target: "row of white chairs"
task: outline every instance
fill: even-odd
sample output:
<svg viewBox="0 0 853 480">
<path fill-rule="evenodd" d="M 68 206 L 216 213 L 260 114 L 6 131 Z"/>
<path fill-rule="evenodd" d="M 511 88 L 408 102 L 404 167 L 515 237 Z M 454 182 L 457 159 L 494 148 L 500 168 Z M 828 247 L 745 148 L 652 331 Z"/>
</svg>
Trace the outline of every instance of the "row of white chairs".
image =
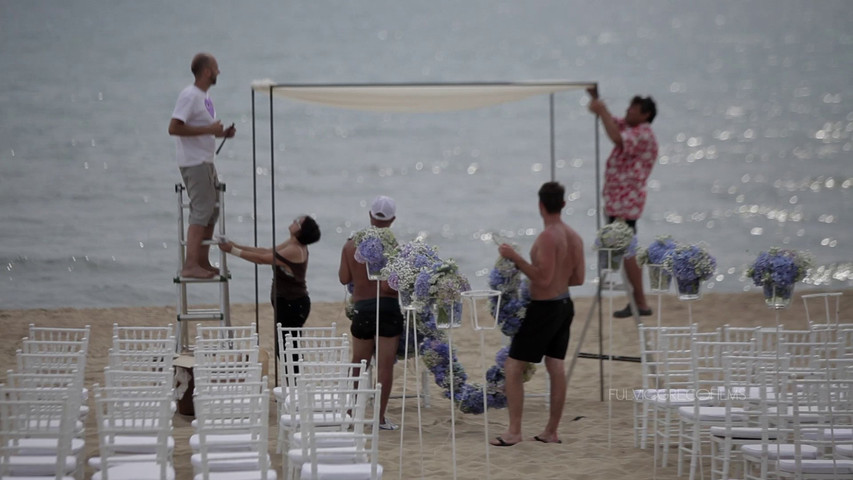
<svg viewBox="0 0 853 480">
<path fill-rule="evenodd" d="M 7 372 L 6 383 L 0 386 L 0 478 L 9 479 L 24 478 L 83 479 L 85 453 L 85 421 L 89 412 L 87 404 L 88 393 L 83 382 L 89 343 L 90 327 L 71 328 L 41 327 L 31 324 L 16 353 L 15 368 Z"/>
<path fill-rule="evenodd" d="M 380 384 L 372 385 L 370 373 L 366 362 L 350 363 L 350 346 L 347 334 L 337 335 L 334 324 L 330 327 L 313 327 L 298 329 L 276 327 L 279 367 L 279 385 L 274 392 L 278 403 L 279 437 L 278 450 L 283 456 L 287 479 L 364 480 L 381 478 L 383 469 L 378 461 L 379 403 Z"/>
<path fill-rule="evenodd" d="M 690 480 L 703 473 L 703 459 L 711 458 L 711 478 L 727 478 L 732 464 L 732 443 L 757 443 L 768 430 L 754 427 L 760 423 L 766 404 L 760 402 L 758 372 L 773 371 L 794 374 L 829 385 L 839 381 L 849 381 L 853 375 L 842 326 L 823 327 L 801 331 L 791 331 L 781 328 L 732 329 L 725 327 L 714 332 L 699 333 L 695 325 L 687 327 L 640 327 L 643 365 L 643 389 L 635 391 L 635 443 L 642 448 L 651 434 L 655 444 L 655 459 L 665 466 L 677 427 L 679 476 L 685 460 L 689 458 Z M 771 396 L 777 403 L 785 400 L 783 387 L 776 385 Z M 789 427 L 784 436 L 770 430 L 771 440 L 781 442 L 793 434 Z M 713 440 L 712 449 L 709 455 L 708 446 Z M 649 434 L 649 421 L 654 432 Z M 741 448 L 747 455 L 750 448 Z"/>
<path fill-rule="evenodd" d="M 94 385 L 98 435 L 98 455 L 91 457 L 87 463 L 94 471 L 92 480 L 125 480 L 136 479 L 169 480 L 175 478 L 173 455 L 175 444 L 172 419 L 175 411 L 173 362 L 176 342 L 172 326 L 121 326 L 114 323 L 111 347 L 108 352 L 107 364 L 103 372 L 103 382 Z"/>
<path fill-rule="evenodd" d="M 195 418 L 192 423 L 195 432 L 190 438 L 191 458 L 195 479 L 204 480 L 224 478 L 238 480 L 275 480 L 278 476 L 272 467 L 268 450 L 269 434 L 269 410 L 270 394 L 268 380 L 263 374 L 256 328 L 253 324 L 245 326 L 222 327 L 198 326 L 195 348 L 194 387 L 193 399 Z"/>
</svg>

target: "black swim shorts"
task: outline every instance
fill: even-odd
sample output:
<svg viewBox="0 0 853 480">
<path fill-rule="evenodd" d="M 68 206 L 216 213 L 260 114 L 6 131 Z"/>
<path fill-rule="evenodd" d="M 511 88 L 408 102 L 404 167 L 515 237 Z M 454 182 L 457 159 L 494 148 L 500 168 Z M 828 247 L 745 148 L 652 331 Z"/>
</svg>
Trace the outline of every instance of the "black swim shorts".
<svg viewBox="0 0 853 480">
<path fill-rule="evenodd" d="M 543 356 L 564 360 L 568 347 L 571 325 L 574 315 L 574 306 L 570 297 L 552 300 L 532 300 L 528 306 L 526 315 L 521 327 L 513 338 L 510 348 L 509 357 L 522 361 L 536 363 L 540 362 Z"/>
<path fill-rule="evenodd" d="M 398 299 L 394 297 L 379 297 L 379 337 L 392 337 L 400 335 L 404 328 L 404 318 L 401 312 Z M 351 328 L 351 334 L 356 338 L 366 340 L 375 338 L 376 332 L 376 299 L 369 299 L 356 302 L 354 306 L 354 315 Z"/>
</svg>

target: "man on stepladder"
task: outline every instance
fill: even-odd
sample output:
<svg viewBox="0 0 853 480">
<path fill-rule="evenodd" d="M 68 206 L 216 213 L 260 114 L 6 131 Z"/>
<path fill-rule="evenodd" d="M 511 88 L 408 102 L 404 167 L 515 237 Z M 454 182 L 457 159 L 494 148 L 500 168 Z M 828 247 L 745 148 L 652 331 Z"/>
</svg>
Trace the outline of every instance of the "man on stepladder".
<svg viewBox="0 0 853 480">
<path fill-rule="evenodd" d="M 651 97 L 634 96 L 623 118 L 614 118 L 598 95 L 597 89 L 592 88 L 587 91 L 592 98 L 588 106 L 589 110 L 599 116 L 608 137 L 615 144 L 606 164 L 603 193 L 604 209 L 609 223 L 618 220 L 623 220 L 636 232 L 636 223 L 642 213 L 646 199 L 646 182 L 657 159 L 658 145 L 654 134 L 650 126 L 656 115 L 656 105 Z M 647 303 L 643 290 L 642 271 L 635 256 L 624 258 L 625 272 L 632 288 L 634 300 L 639 316 L 651 316 L 652 312 Z M 627 318 L 634 315 L 630 304 L 623 309 L 612 313 L 615 318 Z"/>
<path fill-rule="evenodd" d="M 545 356 L 545 365 L 549 376 L 550 402 L 548 422 L 541 433 L 532 438 L 541 443 L 562 443 L 557 432 L 562 415 L 567 386 L 564 368 L 564 361 L 569 341 L 570 329 L 574 314 L 574 306 L 569 293 L 569 287 L 584 284 L 585 265 L 582 239 L 574 230 L 562 221 L 561 212 L 565 204 L 563 186 L 556 182 L 546 182 L 539 190 L 539 211 L 545 227 L 532 246 L 529 263 L 509 244 L 500 245 L 499 254 L 513 262 L 529 280 L 530 303 L 523 323 L 513 338 L 505 365 L 505 394 L 507 398 L 509 421 L 508 429 L 489 443 L 494 446 L 512 446 L 523 440 L 522 431 L 522 417 L 524 397 L 523 373 L 528 363 L 539 363 Z"/>
<path fill-rule="evenodd" d="M 189 225 L 187 229 L 186 248 L 186 259 L 180 276 L 190 278 L 212 278 L 220 272 L 209 263 L 209 245 L 202 245 L 203 240 L 211 240 L 219 214 L 218 203 L 218 181 L 214 163 L 216 148 L 216 137 L 231 138 L 237 133 L 234 124 L 225 129 L 216 117 L 212 101 L 208 93 L 209 88 L 216 83 L 219 72 L 217 61 L 211 54 L 199 53 L 192 59 L 191 68 L 195 81 L 180 92 L 168 128 L 169 134 L 176 137 L 176 156 L 178 165 L 190 202 Z"/>
</svg>

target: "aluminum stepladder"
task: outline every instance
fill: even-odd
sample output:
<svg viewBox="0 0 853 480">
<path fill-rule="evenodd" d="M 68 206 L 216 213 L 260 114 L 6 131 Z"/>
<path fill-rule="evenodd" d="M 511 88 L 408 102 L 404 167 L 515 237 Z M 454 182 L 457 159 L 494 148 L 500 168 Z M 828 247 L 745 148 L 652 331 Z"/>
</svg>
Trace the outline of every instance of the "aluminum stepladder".
<svg viewBox="0 0 853 480">
<path fill-rule="evenodd" d="M 190 350 L 188 330 L 188 321 L 219 321 L 221 326 L 230 327 L 230 296 L 229 289 L 230 273 L 227 268 L 226 255 L 225 251 L 219 250 L 219 274 L 209 279 L 203 279 L 180 277 L 184 265 L 186 252 L 186 236 L 185 213 L 189 208 L 189 200 L 185 198 L 184 193 L 186 189 L 182 183 L 176 183 L 175 188 L 178 206 L 178 268 L 173 279 L 177 289 L 176 353 L 181 353 Z M 187 290 L 188 285 L 218 284 L 219 308 L 201 307 L 189 306 Z M 225 183 L 219 183 L 216 188 L 219 192 L 217 206 L 219 207 L 218 236 L 225 237 Z M 216 239 L 204 239 L 202 245 L 219 245 Z"/>
</svg>

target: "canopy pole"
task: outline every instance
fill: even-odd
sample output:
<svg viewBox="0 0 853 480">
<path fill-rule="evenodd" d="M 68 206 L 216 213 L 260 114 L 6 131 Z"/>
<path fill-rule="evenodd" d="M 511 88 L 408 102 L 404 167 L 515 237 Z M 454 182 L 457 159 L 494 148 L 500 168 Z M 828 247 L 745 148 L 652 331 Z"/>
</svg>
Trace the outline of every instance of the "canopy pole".
<svg viewBox="0 0 853 480">
<path fill-rule="evenodd" d="M 603 330 L 603 319 L 601 273 L 601 262 L 597 262 L 597 267 L 599 283 L 596 294 L 596 302 L 598 306 L 599 342 L 599 368 L 600 390 L 600 401 L 604 401 L 604 369 L 603 342 L 601 333 Z M 596 182 L 596 231 L 601 230 L 601 198 L 600 175 L 600 150 L 599 133 L 600 117 L 595 115 L 595 136 Z"/>
<path fill-rule="evenodd" d="M 275 149 L 274 132 L 274 110 L 273 87 L 269 87 L 270 116 L 270 174 L 271 184 L 270 188 L 271 192 L 271 212 L 272 247 L 273 254 L 272 265 L 275 269 L 276 228 L 275 173 L 275 166 L 274 153 Z M 277 310 L 277 295 L 272 294 L 274 320 Z M 277 292 L 277 276 L 273 271 L 273 292 Z M 278 370 L 278 364 L 276 361 L 276 384 L 278 380 L 277 368 Z"/>
<path fill-rule="evenodd" d="M 258 247 L 257 198 L 257 164 L 256 141 L 256 123 L 255 100 L 255 92 L 252 88 L 251 99 L 252 121 L 252 156 L 253 198 L 253 234 L 254 247 Z M 259 274 L 258 265 L 254 264 L 255 317 L 256 331 L 259 331 Z"/>
<path fill-rule="evenodd" d="M 551 177 L 551 181 L 554 182 L 555 180 L 555 117 L 554 96 L 553 92 L 549 94 L 550 118 L 550 143 Z"/>
</svg>

